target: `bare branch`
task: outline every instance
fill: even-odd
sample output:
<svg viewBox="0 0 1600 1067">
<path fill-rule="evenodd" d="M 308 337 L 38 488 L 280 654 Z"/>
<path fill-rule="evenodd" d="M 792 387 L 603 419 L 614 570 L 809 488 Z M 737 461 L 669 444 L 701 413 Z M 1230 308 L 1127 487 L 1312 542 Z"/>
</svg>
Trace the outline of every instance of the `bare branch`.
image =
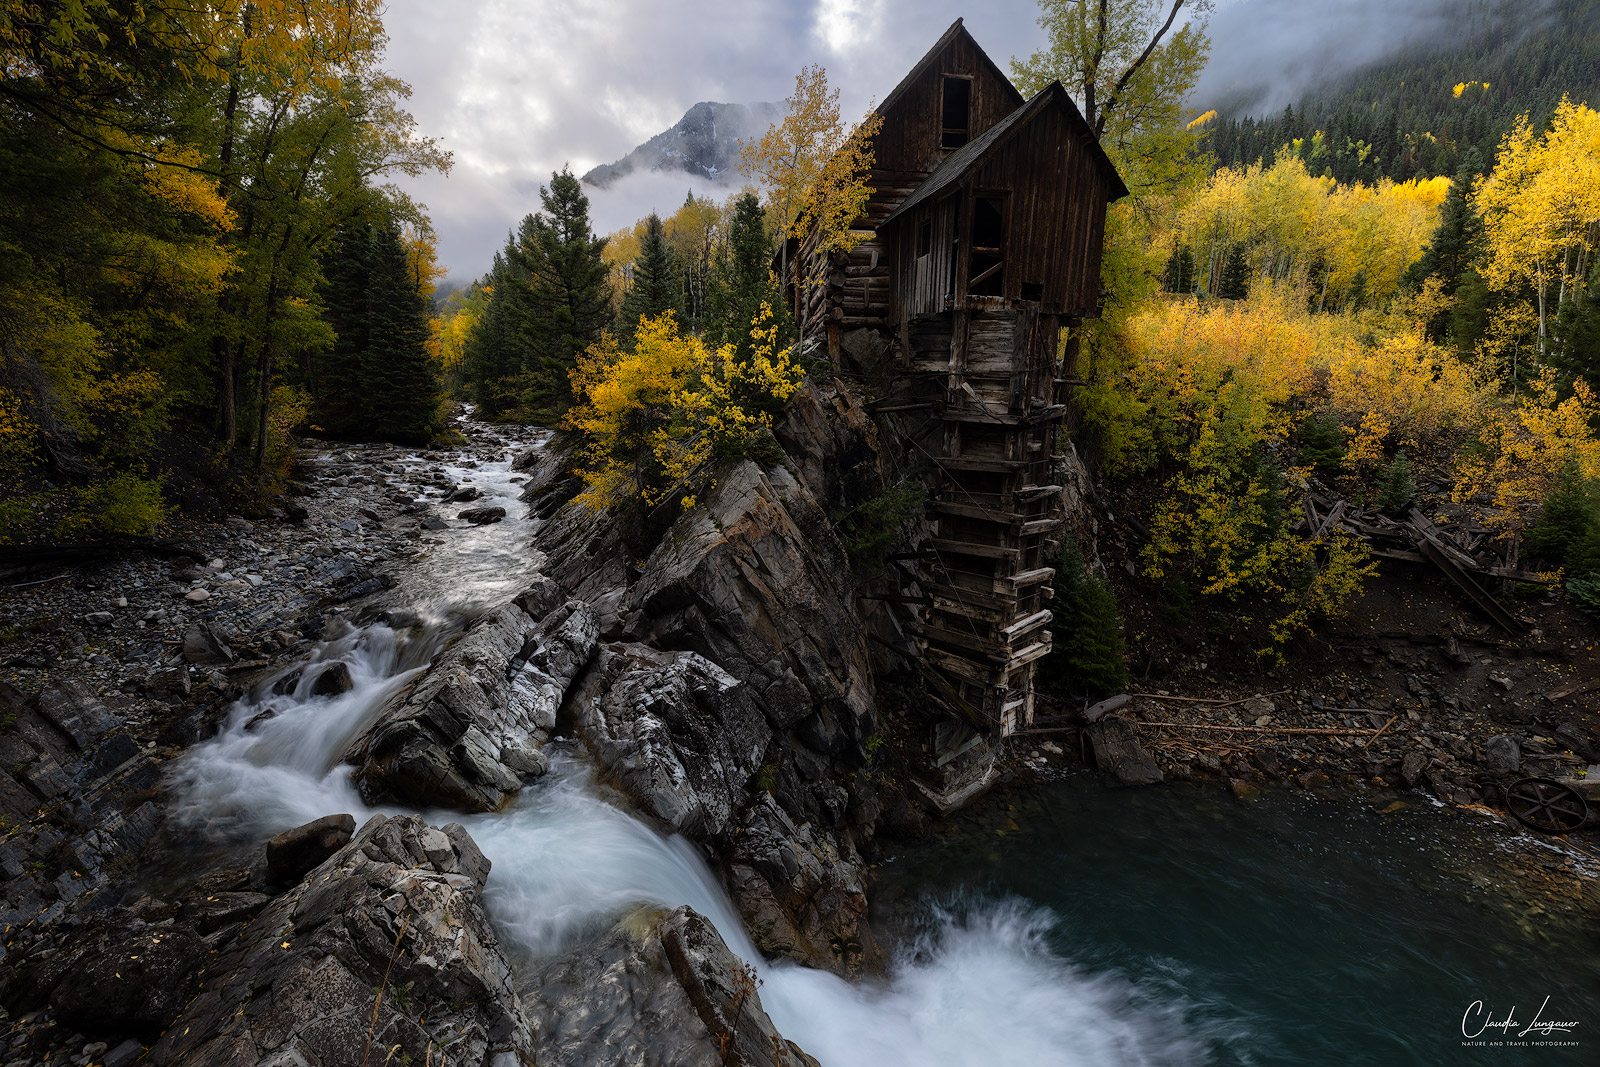
<svg viewBox="0 0 1600 1067">
<path fill-rule="evenodd" d="M 1092 120 L 1097 136 L 1104 133 L 1107 116 L 1118 106 L 1120 96 L 1139 69 L 1147 62 L 1162 39 L 1171 27 L 1179 10 L 1183 7 L 1185 0 L 1175 0 L 1165 22 L 1150 40 L 1141 54 L 1120 77 L 1100 114 Z M 1101 33 L 1104 34 L 1105 0 L 1101 2 Z"/>
</svg>

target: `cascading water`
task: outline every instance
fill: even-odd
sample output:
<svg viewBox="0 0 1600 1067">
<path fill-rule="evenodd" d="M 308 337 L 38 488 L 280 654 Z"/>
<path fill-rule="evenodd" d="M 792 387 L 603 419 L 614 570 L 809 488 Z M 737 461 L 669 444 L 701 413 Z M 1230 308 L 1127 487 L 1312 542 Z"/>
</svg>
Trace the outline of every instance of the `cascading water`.
<svg viewBox="0 0 1600 1067">
<path fill-rule="evenodd" d="M 1013 900 L 931 912 L 925 931 L 902 954 L 885 984 L 850 985 L 838 977 L 784 962 L 762 964 L 762 1001 L 777 1028 L 829 1067 L 1194 1063 L 1204 1059 L 1204 1043 L 1186 1027 L 1180 999 L 1151 997 L 1115 973 L 1090 973 L 1055 956 L 1044 940 L 1050 916 Z M 217 736 L 186 754 L 175 778 L 176 820 L 217 839 L 261 838 L 326 814 L 349 811 L 360 821 L 375 813 L 360 798 L 340 757 L 388 699 L 424 666 L 462 616 L 440 594 L 452 590 L 454 605 L 491 602 L 512 592 L 527 576 L 524 521 L 509 519 L 501 525 L 451 532 L 460 540 L 432 558 L 402 585 L 420 618 L 457 619 L 403 636 L 383 624 L 355 630 L 324 643 L 307 661 L 267 681 L 233 707 Z M 494 865 L 484 901 L 506 945 L 530 962 L 571 947 L 639 905 L 690 906 L 713 921 L 732 950 L 752 963 L 762 959 L 702 856 L 683 838 L 663 836 L 613 803 L 593 781 L 580 751 L 568 744 L 545 777 L 530 785 L 506 812 L 464 817 L 448 812 L 423 813 L 434 822 L 461 821 Z M 487 497 L 517 513 L 508 460 L 467 472 Z M 353 686 L 337 696 L 316 696 L 316 679 L 336 661 L 346 666 Z"/>
</svg>

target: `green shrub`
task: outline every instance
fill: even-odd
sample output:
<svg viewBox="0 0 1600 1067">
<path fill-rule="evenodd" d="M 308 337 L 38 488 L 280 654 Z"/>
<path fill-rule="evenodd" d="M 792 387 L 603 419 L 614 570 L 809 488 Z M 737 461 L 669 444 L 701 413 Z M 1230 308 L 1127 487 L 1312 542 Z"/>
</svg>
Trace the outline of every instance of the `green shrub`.
<svg viewBox="0 0 1600 1067">
<path fill-rule="evenodd" d="M 1090 572 L 1074 541 L 1069 538 L 1058 559 L 1051 607 L 1054 614 L 1052 652 L 1040 663 L 1039 680 L 1050 688 L 1094 698 L 1124 690 L 1128 680 L 1120 613 L 1114 592 L 1103 578 Z"/>
<path fill-rule="evenodd" d="M 1380 469 L 1377 484 L 1377 505 L 1382 511 L 1399 512 L 1409 507 L 1417 496 L 1408 457 L 1404 451 L 1399 451 L 1393 460 Z"/>
<path fill-rule="evenodd" d="M 106 534 L 128 536 L 150 536 L 166 518 L 169 510 L 164 501 L 159 480 L 144 479 L 128 471 L 111 476 L 95 485 L 78 490 L 76 503 L 62 523 L 64 533 L 69 534 L 93 527 Z"/>
<path fill-rule="evenodd" d="M 1563 562 L 1570 574 L 1586 573 L 1600 567 L 1600 495 L 1591 481 L 1582 477 L 1575 463 L 1569 463 L 1544 500 L 1539 518 L 1528 532 L 1528 546 L 1540 557 Z"/>
<path fill-rule="evenodd" d="M 1331 412 L 1314 412 L 1302 421 L 1294 436 L 1300 465 L 1312 467 L 1316 473 L 1325 477 L 1334 477 L 1342 471 L 1347 452 L 1345 431 L 1340 420 Z"/>
<path fill-rule="evenodd" d="M 1569 578 L 1566 583 L 1566 590 L 1572 603 L 1592 619 L 1600 622 L 1600 571 Z"/>
<path fill-rule="evenodd" d="M 927 491 L 920 479 L 909 478 L 887 488 L 880 494 L 835 518 L 836 527 L 857 576 L 863 578 L 874 576 L 885 567 L 889 550 L 900 540 L 902 524 L 921 514 L 926 501 Z"/>
</svg>

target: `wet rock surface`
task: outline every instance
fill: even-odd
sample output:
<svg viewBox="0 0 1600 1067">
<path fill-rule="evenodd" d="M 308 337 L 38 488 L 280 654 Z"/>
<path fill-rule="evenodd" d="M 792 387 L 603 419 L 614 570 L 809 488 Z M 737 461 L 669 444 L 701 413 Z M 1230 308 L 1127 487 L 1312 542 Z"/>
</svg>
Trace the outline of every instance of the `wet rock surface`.
<svg viewBox="0 0 1600 1067">
<path fill-rule="evenodd" d="M 268 905 L 207 968 L 208 980 L 144 1060 L 154 1065 L 299 1064 L 321 1067 L 371 1061 L 423 1062 L 449 1047 L 451 1062 L 475 1065 L 526 1062 L 533 1040 L 524 1009 L 512 986 L 512 973 L 480 904 L 488 865 L 461 826 L 431 827 L 418 816 L 374 817 L 338 852 L 309 874 L 304 882 Z"/>
<path fill-rule="evenodd" d="M 754 975 L 726 945 L 711 923 L 687 906 L 668 912 L 636 912 L 594 943 L 546 965 L 532 977 L 530 1004 L 538 1062 L 556 1064 L 613 1064 L 622 1067 L 666 1067 L 671 1064 L 716 1067 L 734 1062 L 759 1067 L 815 1067 L 817 1062 L 779 1034 L 762 1007 Z"/>
<path fill-rule="evenodd" d="M 550 762 L 545 750 L 554 729 L 557 711 L 568 687 L 594 654 L 598 628 L 587 605 L 570 600 L 536 620 L 523 606 L 543 607 L 535 591 L 516 602 L 493 610 L 476 620 L 430 667 L 413 688 L 401 694 L 350 754 L 363 794 L 371 800 L 394 799 L 421 807 L 442 806 L 470 812 L 494 810 L 519 789 L 524 779 L 544 774 Z"/>
</svg>

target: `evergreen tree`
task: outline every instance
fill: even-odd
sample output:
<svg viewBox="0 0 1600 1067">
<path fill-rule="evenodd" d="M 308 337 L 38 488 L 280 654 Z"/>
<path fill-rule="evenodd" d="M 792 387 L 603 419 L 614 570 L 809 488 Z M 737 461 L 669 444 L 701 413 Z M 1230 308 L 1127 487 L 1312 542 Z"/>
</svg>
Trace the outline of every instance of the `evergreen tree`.
<svg viewBox="0 0 1600 1067">
<path fill-rule="evenodd" d="M 1591 385 L 1600 386 L 1600 263 L 1597 263 L 1576 296 L 1563 303 L 1557 317 L 1554 342 L 1550 354 L 1550 361 L 1569 380 L 1579 376 Z"/>
<path fill-rule="evenodd" d="M 526 257 L 530 285 L 528 349 L 524 358 L 521 400 L 527 414 L 548 422 L 571 403 L 568 373 L 576 364 L 578 354 L 597 341 L 611 319 L 610 299 L 606 284 L 609 267 L 601 260 L 606 239 L 593 234 L 588 214 L 589 204 L 578 179 L 564 166 L 540 192 L 543 211 L 526 219 L 521 251 Z"/>
<path fill-rule="evenodd" d="M 317 373 L 310 384 L 315 398 L 315 425 L 328 434 L 342 437 L 358 432 L 362 421 L 360 403 L 364 385 L 362 359 L 369 343 L 368 293 L 370 285 L 369 257 L 372 229 L 365 220 L 345 224 L 337 230 L 322 263 L 323 282 L 320 288 L 324 307 L 323 318 L 335 336 L 331 349 L 317 364 Z"/>
<path fill-rule="evenodd" d="M 1113 591 L 1104 579 L 1090 572 L 1074 540 L 1068 539 L 1058 558 L 1051 608 L 1054 614 L 1052 651 L 1040 664 L 1040 681 L 1053 688 L 1076 695 L 1095 697 L 1118 692 L 1128 684 L 1120 612 Z"/>
<path fill-rule="evenodd" d="M 482 415 L 496 419 L 518 403 L 516 380 L 532 356 L 530 337 L 533 314 L 532 282 L 517 238 L 508 235 L 507 245 L 495 258 L 490 272 L 483 284 L 490 295 L 483 314 L 464 345 L 463 370 L 469 393 Z"/>
<path fill-rule="evenodd" d="M 1185 244 L 1179 246 L 1169 258 L 1163 273 L 1163 284 L 1165 291 L 1173 293 L 1191 293 L 1195 287 L 1195 262 L 1192 250 Z"/>
<path fill-rule="evenodd" d="M 762 302 L 766 301 L 780 321 L 779 346 L 786 345 L 793 340 L 792 322 L 774 280 L 770 266 L 771 246 L 766 232 L 764 213 L 757 195 L 746 192 L 735 201 L 726 243 L 714 264 L 705 341 L 714 347 L 729 343 L 737 345 L 742 358 L 751 354 L 750 326 L 757 316 Z"/>
<path fill-rule="evenodd" d="M 1407 288 L 1416 291 L 1430 276 L 1441 279 L 1443 296 L 1454 297 L 1470 265 L 1477 260 L 1483 249 L 1483 224 L 1471 201 L 1472 184 L 1483 172 L 1483 160 L 1473 147 L 1465 155 L 1441 209 L 1439 223 L 1427 249 L 1422 256 L 1407 272 L 1405 283 Z M 1427 325 L 1430 341 L 1442 344 L 1448 331 L 1450 319 L 1448 312 L 1440 312 Z"/>
<path fill-rule="evenodd" d="M 676 307 L 679 293 L 676 268 L 670 248 L 665 239 L 662 223 L 658 215 L 652 213 L 648 218 L 639 256 L 634 264 L 632 282 L 621 303 L 619 331 L 627 344 L 631 346 L 640 319 L 654 317 Z"/>
<path fill-rule="evenodd" d="M 368 300 L 368 344 L 364 354 L 361 408 L 366 434 L 381 439 L 424 444 L 433 433 L 439 398 L 438 378 L 428 346 L 430 335 L 429 315 L 430 309 L 395 225 L 387 223 L 374 227 L 370 246 Z"/>
<path fill-rule="evenodd" d="M 1248 296 L 1250 280 L 1250 268 L 1244 244 L 1240 241 L 1230 245 L 1220 277 L 1217 296 L 1224 299 L 1243 299 Z"/>
</svg>

